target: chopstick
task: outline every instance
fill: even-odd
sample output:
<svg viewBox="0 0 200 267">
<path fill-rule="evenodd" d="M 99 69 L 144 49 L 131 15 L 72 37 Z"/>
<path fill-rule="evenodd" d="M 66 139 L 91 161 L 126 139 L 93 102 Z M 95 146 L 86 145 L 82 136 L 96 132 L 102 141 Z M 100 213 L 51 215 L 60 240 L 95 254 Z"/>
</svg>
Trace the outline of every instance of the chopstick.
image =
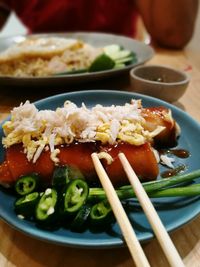
<svg viewBox="0 0 200 267">
<path fill-rule="evenodd" d="M 137 267 L 149 267 L 150 265 L 137 238 L 135 233 L 129 220 L 123 208 L 121 203 L 111 182 L 100 161 L 96 152 L 91 155 L 93 162 L 94 166 L 98 176 L 104 189 L 113 212 L 119 225 L 132 257 Z"/>
<path fill-rule="evenodd" d="M 137 197 L 145 213 L 160 244 L 165 254 L 168 261 L 172 267 L 180 267 L 185 266 L 173 243 L 168 234 L 155 209 L 147 194 L 130 164 L 127 159 L 123 153 L 121 153 L 118 155 L 124 169 L 130 182 Z"/>
</svg>

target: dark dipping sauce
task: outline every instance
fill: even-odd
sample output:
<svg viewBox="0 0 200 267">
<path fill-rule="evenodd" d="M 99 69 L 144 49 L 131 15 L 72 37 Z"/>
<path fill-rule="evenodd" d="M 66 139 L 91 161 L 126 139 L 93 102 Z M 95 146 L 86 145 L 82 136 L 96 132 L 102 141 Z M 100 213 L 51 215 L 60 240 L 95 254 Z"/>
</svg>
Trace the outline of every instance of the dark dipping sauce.
<svg viewBox="0 0 200 267">
<path fill-rule="evenodd" d="M 186 170 L 186 166 L 185 165 L 181 165 L 173 169 L 170 169 L 161 173 L 161 177 L 164 178 L 166 178 L 177 175 L 178 174 L 182 171 Z"/>
<path fill-rule="evenodd" d="M 163 83 L 161 82 L 166 83 L 167 82 L 165 78 L 163 77 L 158 77 L 151 80 L 157 82 Z"/>
<path fill-rule="evenodd" d="M 188 158 L 190 155 L 189 151 L 188 151 L 184 149 L 170 149 L 164 150 L 166 149 L 163 149 L 159 150 L 159 153 L 162 154 L 172 154 L 179 158 Z"/>
<path fill-rule="evenodd" d="M 189 151 L 188 151 L 184 149 L 170 149 L 168 150 L 161 150 L 160 153 L 163 154 L 172 154 L 179 158 L 188 158 L 190 155 Z M 161 177 L 164 178 L 165 178 L 177 175 L 178 174 L 181 172 L 186 170 L 186 165 L 182 164 L 184 165 L 181 165 L 173 169 L 170 169 L 165 171 L 161 173 Z"/>
<path fill-rule="evenodd" d="M 170 153 L 180 158 L 188 158 L 190 155 L 189 151 L 182 149 L 170 149 L 169 152 Z"/>
</svg>

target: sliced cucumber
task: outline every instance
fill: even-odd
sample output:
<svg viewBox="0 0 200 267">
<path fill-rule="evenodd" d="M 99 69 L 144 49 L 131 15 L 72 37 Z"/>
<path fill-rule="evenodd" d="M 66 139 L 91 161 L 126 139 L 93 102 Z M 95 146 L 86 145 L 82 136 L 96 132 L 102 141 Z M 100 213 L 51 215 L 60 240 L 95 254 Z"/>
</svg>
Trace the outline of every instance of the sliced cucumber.
<svg viewBox="0 0 200 267">
<path fill-rule="evenodd" d="M 116 61 L 117 60 L 125 58 L 131 56 L 131 52 L 127 50 L 121 50 L 115 53 L 111 54 L 108 55 L 112 58 L 112 59 Z"/>
<path fill-rule="evenodd" d="M 115 66 L 115 62 L 108 56 L 106 54 L 102 54 L 98 56 L 92 63 L 89 69 L 89 72 L 93 72 L 107 70 L 111 69 Z"/>
<path fill-rule="evenodd" d="M 104 53 L 108 55 L 109 57 L 110 54 L 114 54 L 121 50 L 121 47 L 120 46 L 116 44 L 112 44 L 112 45 L 105 46 L 103 49 Z"/>
<path fill-rule="evenodd" d="M 116 63 L 116 66 L 115 64 L 114 69 L 117 69 L 124 68 L 126 65 L 122 63 Z"/>
<path fill-rule="evenodd" d="M 115 61 L 115 67 L 113 68 L 118 68 L 125 67 L 121 64 L 127 65 L 126 64 L 133 62 L 136 62 L 136 55 L 132 51 L 125 49 L 122 47 L 118 45 L 112 44 L 114 45 L 111 45 L 104 47 L 104 50 L 105 54 Z"/>
<path fill-rule="evenodd" d="M 132 56 L 128 56 L 130 57 L 126 57 L 116 60 L 116 64 L 120 64 L 125 63 L 132 62 L 133 58 Z"/>
</svg>

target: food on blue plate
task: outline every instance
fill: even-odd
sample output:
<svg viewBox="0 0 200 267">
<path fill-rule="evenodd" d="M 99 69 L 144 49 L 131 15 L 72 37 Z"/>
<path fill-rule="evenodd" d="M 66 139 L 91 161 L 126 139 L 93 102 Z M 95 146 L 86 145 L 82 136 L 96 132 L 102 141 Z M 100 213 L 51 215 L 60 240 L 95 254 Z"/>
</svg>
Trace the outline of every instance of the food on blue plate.
<svg viewBox="0 0 200 267">
<path fill-rule="evenodd" d="M 159 157 L 154 148 L 174 146 L 176 139 L 180 132 L 176 122 L 173 118 L 170 110 L 163 107 L 146 108 L 142 107 L 141 100 L 131 100 L 131 102 L 122 106 L 118 105 L 105 106 L 99 105 L 89 108 L 84 104 L 80 107 L 70 101 L 66 101 L 62 107 L 58 107 L 55 111 L 51 110 L 38 110 L 35 105 L 27 101 L 11 111 L 11 118 L 3 124 L 4 135 L 2 142 L 5 148 L 5 160 L 0 166 L 0 179 L 1 183 L 10 185 L 14 183 L 20 176 L 32 173 L 38 173 L 41 177 L 42 181 L 47 184 L 51 183 L 52 175 L 56 167 L 68 165 L 78 169 L 88 181 L 98 181 L 91 158 L 92 152 L 97 152 L 109 174 L 109 176 L 114 185 L 127 184 L 126 176 L 120 164 L 117 156 L 119 152 L 124 152 L 141 180 L 149 180 L 156 179 L 159 171 L 158 166 Z"/>
<path fill-rule="evenodd" d="M 119 152 L 124 152 L 136 173 L 140 178 L 147 193 L 152 197 L 191 196 L 199 195 L 199 184 L 179 187 L 173 186 L 188 183 L 199 177 L 200 170 L 169 178 L 155 180 L 159 171 L 158 167 L 159 161 L 168 165 L 172 164 L 170 158 L 163 152 L 167 149 L 176 155 L 184 158 L 188 155 L 185 150 L 180 149 L 176 150 L 168 148 L 175 146 L 177 137 L 180 133 L 180 129 L 172 116 L 170 109 L 163 107 L 154 107 L 144 108 L 140 100 L 132 100 L 124 105 L 115 105 L 107 106 L 97 105 L 89 109 L 84 103 L 79 108 L 75 103 L 67 101 L 55 110 L 38 110 L 35 105 L 27 101 L 11 111 L 11 117 L 3 125 L 4 136 L 2 140 L 5 150 L 5 159 L 0 166 L 0 182 L 3 186 L 12 187 L 8 190 L 16 195 L 16 199 L 13 204 L 13 208 L 19 219 L 29 220 L 41 228 L 53 230 L 63 226 L 75 232 L 81 232 L 87 229 L 103 231 L 114 223 L 114 217 L 104 191 L 99 184 L 91 158 L 92 152 L 97 152 L 113 184 L 120 199 L 125 201 L 135 196 L 134 192 L 129 184 L 118 158 Z"/>
<path fill-rule="evenodd" d="M 92 72 L 124 67 L 125 65 L 136 61 L 136 56 L 133 52 L 124 49 L 118 45 L 110 45 L 103 47 L 95 47 L 81 40 L 59 37 L 29 37 L 12 45 L 4 51 L 0 53 L 0 75 L 3 76 L 26 77 L 36 77 L 56 75 L 73 74 L 85 72 Z"/>
</svg>

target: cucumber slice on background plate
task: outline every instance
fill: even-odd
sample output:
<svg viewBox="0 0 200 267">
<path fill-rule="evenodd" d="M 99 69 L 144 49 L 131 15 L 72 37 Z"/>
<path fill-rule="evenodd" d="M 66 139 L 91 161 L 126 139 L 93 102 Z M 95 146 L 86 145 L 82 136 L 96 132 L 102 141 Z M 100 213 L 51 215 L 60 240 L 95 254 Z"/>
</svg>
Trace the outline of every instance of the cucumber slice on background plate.
<svg viewBox="0 0 200 267">
<path fill-rule="evenodd" d="M 129 50 L 127 50 L 122 47 L 118 45 L 112 44 L 114 45 L 110 45 L 103 48 L 105 54 L 115 61 L 115 69 L 117 65 L 117 68 L 122 67 L 121 63 L 122 64 L 133 63 L 137 61 L 135 53 Z"/>
<path fill-rule="evenodd" d="M 116 63 L 114 67 L 114 69 L 118 69 L 122 68 L 126 66 L 124 63 Z"/>
<path fill-rule="evenodd" d="M 134 57 L 130 56 L 128 57 L 126 57 L 118 59 L 114 62 L 116 62 L 116 64 L 121 64 L 126 63 L 124 64 L 131 62 L 133 62 Z"/>
<path fill-rule="evenodd" d="M 109 45 L 104 47 L 103 50 L 106 55 L 110 57 L 114 60 L 116 60 L 127 57 L 131 56 L 132 52 L 132 51 L 124 49 L 124 48 L 118 45 L 114 44 L 113 45 Z"/>
<path fill-rule="evenodd" d="M 121 47 L 120 46 L 116 44 L 112 44 L 112 45 L 105 46 L 103 49 L 104 53 L 108 55 L 117 53 L 117 52 L 121 50 Z"/>
<path fill-rule="evenodd" d="M 125 58 L 131 56 L 131 51 L 125 50 L 122 50 L 118 51 L 115 53 L 110 54 L 112 53 L 108 54 L 110 55 L 106 54 L 114 60 L 117 60 Z"/>
</svg>

